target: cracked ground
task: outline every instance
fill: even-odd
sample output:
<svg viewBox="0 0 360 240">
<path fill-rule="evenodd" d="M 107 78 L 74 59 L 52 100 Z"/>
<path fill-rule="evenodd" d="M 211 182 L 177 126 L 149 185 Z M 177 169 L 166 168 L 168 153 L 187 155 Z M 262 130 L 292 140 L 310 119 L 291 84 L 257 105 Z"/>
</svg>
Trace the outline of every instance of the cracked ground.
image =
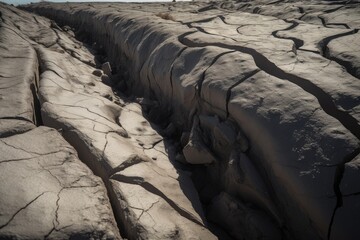
<svg viewBox="0 0 360 240">
<path fill-rule="evenodd" d="M 0 239 L 285 239 L 359 239 L 360 197 L 360 3 L 356 1 L 294 1 L 290 0 L 268 1 L 233 1 L 229 0 L 162 3 L 43 3 L 18 6 L 0 4 Z"/>
</svg>

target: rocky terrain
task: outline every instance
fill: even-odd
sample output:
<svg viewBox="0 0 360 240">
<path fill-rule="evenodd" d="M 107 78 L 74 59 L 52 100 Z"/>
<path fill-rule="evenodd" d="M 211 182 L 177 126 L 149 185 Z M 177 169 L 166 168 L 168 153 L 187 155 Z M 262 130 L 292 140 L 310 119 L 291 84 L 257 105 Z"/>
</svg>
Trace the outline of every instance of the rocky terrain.
<svg viewBox="0 0 360 240">
<path fill-rule="evenodd" d="M 360 239 L 360 199 L 360 3 L 353 1 L 254 1 L 152 3 L 40 3 L 15 7 L 0 2 L 0 239 L 272 239 Z"/>
</svg>

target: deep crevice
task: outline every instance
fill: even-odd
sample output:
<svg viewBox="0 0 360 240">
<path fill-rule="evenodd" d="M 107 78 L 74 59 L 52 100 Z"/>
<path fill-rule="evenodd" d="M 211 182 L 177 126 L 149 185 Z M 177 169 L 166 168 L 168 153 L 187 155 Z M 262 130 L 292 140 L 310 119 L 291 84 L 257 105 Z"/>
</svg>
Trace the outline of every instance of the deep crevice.
<svg viewBox="0 0 360 240">
<path fill-rule="evenodd" d="M 31 84 L 30 87 L 33 97 L 33 105 L 34 117 L 34 122 L 36 125 L 37 126 L 42 126 L 43 124 L 41 113 L 41 106 L 38 98 L 37 87 L 36 89 L 35 84 Z"/>
<path fill-rule="evenodd" d="M 41 71 L 40 56 L 38 50 L 35 48 L 33 48 L 36 54 L 36 66 L 37 64 L 34 74 L 34 78 L 33 83 L 30 84 L 30 89 L 32 93 L 33 99 L 34 122 L 37 126 L 39 126 L 43 125 L 43 123 L 41 113 L 41 105 L 39 99 L 38 93 L 39 89 L 39 84 Z"/>
</svg>

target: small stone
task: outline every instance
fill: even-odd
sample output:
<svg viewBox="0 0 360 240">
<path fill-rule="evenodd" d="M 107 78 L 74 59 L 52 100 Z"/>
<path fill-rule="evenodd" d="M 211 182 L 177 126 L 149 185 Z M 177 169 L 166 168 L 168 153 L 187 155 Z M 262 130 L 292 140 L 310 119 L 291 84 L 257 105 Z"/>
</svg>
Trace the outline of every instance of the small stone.
<svg viewBox="0 0 360 240">
<path fill-rule="evenodd" d="M 95 70 L 91 73 L 96 76 L 101 77 L 103 74 L 102 70 L 98 69 Z"/>
<path fill-rule="evenodd" d="M 111 67 L 109 62 L 104 62 L 106 63 L 102 64 L 102 69 L 105 74 L 109 76 L 113 75 L 112 74 L 112 72 Z"/>
<path fill-rule="evenodd" d="M 199 125 L 199 118 L 195 117 L 190 135 L 190 137 L 189 141 L 183 150 L 184 155 L 187 162 L 193 164 L 210 164 L 216 161 L 216 159 L 210 150 L 203 141 L 201 131 Z"/>
<path fill-rule="evenodd" d="M 105 94 L 103 97 L 111 101 L 113 101 L 113 97 L 109 94 Z"/>
</svg>

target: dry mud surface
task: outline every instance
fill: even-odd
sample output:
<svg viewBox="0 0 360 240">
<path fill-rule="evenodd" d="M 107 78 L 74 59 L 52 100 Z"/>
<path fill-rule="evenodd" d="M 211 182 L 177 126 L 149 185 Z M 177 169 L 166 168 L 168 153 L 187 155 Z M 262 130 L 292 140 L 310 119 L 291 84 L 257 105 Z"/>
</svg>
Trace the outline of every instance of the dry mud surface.
<svg viewBox="0 0 360 240">
<path fill-rule="evenodd" d="M 0 3 L 0 239 L 275 239 L 360 239 L 360 201 L 360 3 L 353 1 L 280 1 L 244 1 L 130 4 L 114 3 L 91 3 L 33 4 L 17 7 Z"/>
</svg>

